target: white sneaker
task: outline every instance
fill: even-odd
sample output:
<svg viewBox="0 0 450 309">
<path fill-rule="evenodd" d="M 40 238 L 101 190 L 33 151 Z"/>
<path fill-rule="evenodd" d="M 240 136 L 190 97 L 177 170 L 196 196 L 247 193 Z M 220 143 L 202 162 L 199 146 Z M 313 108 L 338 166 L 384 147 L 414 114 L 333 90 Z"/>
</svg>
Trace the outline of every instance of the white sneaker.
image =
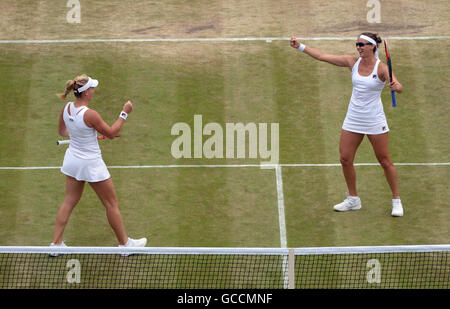
<svg viewBox="0 0 450 309">
<path fill-rule="evenodd" d="M 119 245 L 119 247 L 145 247 L 147 242 L 147 238 L 143 237 L 145 238 L 138 239 L 134 239 L 128 238 L 128 240 L 126 244 L 124 245 Z"/>
<path fill-rule="evenodd" d="M 343 212 L 346 211 L 353 210 L 357 210 L 361 209 L 361 201 L 359 197 L 355 197 L 347 196 L 347 197 L 342 203 L 338 204 L 333 207 L 335 211 Z"/>
<path fill-rule="evenodd" d="M 124 245 L 119 245 L 119 247 L 145 247 L 147 242 L 147 238 L 143 237 L 145 238 L 138 239 L 134 239 L 128 238 L 128 240 L 126 244 Z M 122 253 L 121 256 L 127 256 L 131 255 L 131 253 Z"/>
<path fill-rule="evenodd" d="M 403 215 L 403 211 L 402 204 L 400 199 L 393 199 L 392 202 L 392 210 L 391 215 L 394 217 L 402 217 Z"/>
<path fill-rule="evenodd" d="M 67 246 L 64 242 L 63 240 L 60 244 L 56 244 L 52 242 L 50 245 L 50 247 L 67 247 Z M 53 257 L 56 257 L 60 254 L 56 253 L 50 253 L 49 255 Z"/>
</svg>

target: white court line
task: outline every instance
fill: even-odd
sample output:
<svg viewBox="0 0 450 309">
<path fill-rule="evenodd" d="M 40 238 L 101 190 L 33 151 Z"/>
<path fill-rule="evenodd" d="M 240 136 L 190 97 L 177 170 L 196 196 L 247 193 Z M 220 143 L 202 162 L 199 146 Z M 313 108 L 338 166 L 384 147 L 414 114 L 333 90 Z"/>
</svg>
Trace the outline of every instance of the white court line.
<svg viewBox="0 0 450 309">
<path fill-rule="evenodd" d="M 264 168 L 289 167 L 340 167 L 341 163 L 321 164 L 311 164 L 307 163 L 303 164 L 291 164 L 286 164 L 210 164 L 212 165 L 204 164 L 178 165 L 139 165 L 117 166 L 107 166 L 111 169 L 140 169 L 163 168 L 238 168 L 249 167 Z M 61 169 L 61 166 L 30 166 L 26 167 L 2 166 L 0 170 L 44 170 Z M 450 166 L 450 162 L 425 162 L 423 163 L 393 163 L 397 166 Z M 379 163 L 355 163 L 354 166 L 379 166 Z"/>
<path fill-rule="evenodd" d="M 278 214 L 279 224 L 280 246 L 282 249 L 287 248 L 287 238 L 286 227 L 285 212 L 284 199 L 283 186 L 282 173 L 282 169 L 280 165 L 276 165 L 275 168 L 277 194 Z M 289 275 L 288 266 L 289 266 L 288 262 L 289 255 L 283 255 L 282 267 L 283 269 L 282 274 L 283 272 L 283 288 L 286 289 L 289 287 Z"/>
<path fill-rule="evenodd" d="M 278 206 L 279 222 L 280 234 L 280 238 L 281 248 L 287 248 L 286 226 L 285 217 L 284 197 L 283 188 L 283 184 L 281 167 L 282 166 L 278 165 L 275 168 L 276 178 L 277 194 Z"/>
<path fill-rule="evenodd" d="M 228 42 L 251 41 L 264 41 L 268 42 L 275 41 L 283 41 L 290 40 L 290 37 L 246 37 L 230 38 L 221 37 L 217 38 L 174 38 L 170 39 L 156 38 L 149 38 L 135 39 L 131 38 L 127 39 L 122 38 L 102 39 L 54 39 L 32 40 L 0 40 L 0 44 L 47 44 L 70 43 L 128 43 L 147 42 L 151 43 L 168 42 Z M 385 37 L 390 40 L 443 40 L 450 39 L 450 36 L 416 36 L 412 37 L 402 36 Z M 308 41 L 340 41 L 355 40 L 356 37 L 298 37 L 299 40 Z"/>
<path fill-rule="evenodd" d="M 289 167 L 339 167 L 342 165 L 339 163 L 335 163 L 333 164 L 280 164 L 280 166 Z M 426 163 L 394 163 L 395 166 L 441 166 L 450 165 L 450 162 L 444 162 L 428 163 L 424 162 Z M 355 163 L 354 166 L 378 166 L 381 164 L 377 163 Z"/>
</svg>

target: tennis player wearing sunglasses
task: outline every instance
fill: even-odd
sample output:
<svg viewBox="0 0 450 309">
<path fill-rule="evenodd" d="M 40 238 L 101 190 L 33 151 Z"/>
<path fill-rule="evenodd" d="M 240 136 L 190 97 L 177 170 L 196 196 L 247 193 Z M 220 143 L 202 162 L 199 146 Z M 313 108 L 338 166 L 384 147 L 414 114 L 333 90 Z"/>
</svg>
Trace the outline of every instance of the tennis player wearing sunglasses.
<svg viewBox="0 0 450 309">
<path fill-rule="evenodd" d="M 392 206 L 391 215 L 395 217 L 403 216 L 403 209 L 399 194 L 397 172 L 390 156 L 388 144 L 389 129 L 381 100 L 381 93 L 385 85 L 385 81 L 390 79 L 387 65 L 380 61 L 378 55 L 378 46 L 382 41 L 378 35 L 366 32 L 358 36 L 356 42 L 356 50 L 360 56 L 348 55 L 332 55 L 300 43 L 295 37 L 291 37 L 290 46 L 309 55 L 314 59 L 342 67 L 347 67 L 351 72 L 353 87 L 352 94 L 345 119 L 343 123 L 340 139 L 340 160 L 349 194 L 343 202 L 334 206 L 334 211 L 347 211 L 361 209 L 362 203 L 357 191 L 356 182 L 356 172 L 354 166 L 354 160 L 357 150 L 365 135 L 368 137 L 376 156 L 384 171 L 388 183 L 392 192 Z M 400 93 L 404 89 L 394 75 L 393 80 L 389 84 L 390 90 Z"/>
</svg>

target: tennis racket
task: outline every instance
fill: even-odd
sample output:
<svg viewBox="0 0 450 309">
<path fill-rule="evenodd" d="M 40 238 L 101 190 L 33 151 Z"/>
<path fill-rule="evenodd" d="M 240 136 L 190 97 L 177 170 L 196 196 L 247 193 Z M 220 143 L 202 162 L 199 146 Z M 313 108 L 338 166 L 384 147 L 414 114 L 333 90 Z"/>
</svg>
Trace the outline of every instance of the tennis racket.
<svg viewBox="0 0 450 309">
<path fill-rule="evenodd" d="M 385 52 L 386 60 L 388 67 L 389 73 L 389 77 L 391 83 L 392 81 L 392 67 L 390 51 L 386 40 L 384 40 Z M 395 91 L 391 91 L 392 102 L 392 106 L 396 108 L 396 104 Z"/>
<path fill-rule="evenodd" d="M 60 140 L 56 142 L 56 145 L 61 145 L 70 144 L 70 139 L 68 140 Z M 108 137 L 104 136 L 98 136 L 97 139 L 100 140 L 108 139 Z M 115 137 L 119 137 L 122 135 L 118 134 L 116 135 L 115 136 Z"/>
</svg>

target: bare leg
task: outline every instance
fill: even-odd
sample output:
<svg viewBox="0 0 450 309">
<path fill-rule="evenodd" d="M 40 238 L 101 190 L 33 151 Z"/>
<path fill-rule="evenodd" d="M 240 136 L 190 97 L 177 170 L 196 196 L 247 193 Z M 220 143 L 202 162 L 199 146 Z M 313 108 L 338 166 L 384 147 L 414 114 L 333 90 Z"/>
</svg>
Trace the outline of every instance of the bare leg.
<svg viewBox="0 0 450 309">
<path fill-rule="evenodd" d="M 340 149 L 340 160 L 350 196 L 358 196 L 356 186 L 356 172 L 353 164 L 357 148 L 358 148 L 363 139 L 364 135 L 362 134 L 342 130 L 341 134 L 339 151 Z"/>
<path fill-rule="evenodd" d="M 113 230 L 118 240 L 120 245 L 124 245 L 127 243 L 128 239 L 124 226 L 121 214 L 118 206 L 118 202 L 113 182 L 111 178 L 107 179 L 107 180 L 99 182 L 93 182 L 89 183 L 96 193 L 102 202 L 106 209 L 106 212 L 109 223 Z"/>
<path fill-rule="evenodd" d="M 74 208 L 79 201 L 82 195 L 84 187 L 85 181 L 78 181 L 74 178 L 66 175 L 66 194 L 64 202 L 61 205 L 59 210 L 57 214 L 55 227 L 54 231 L 54 235 L 53 244 L 60 244 L 63 240 L 63 233 L 66 226 L 68 222 L 70 216 Z"/>
<path fill-rule="evenodd" d="M 398 182 L 396 169 L 394 165 L 391 160 L 389 152 L 388 143 L 388 133 L 377 135 L 367 135 L 373 147 L 376 156 L 379 162 L 384 169 L 385 175 L 391 189 L 394 200 L 399 198 L 398 186 Z"/>
</svg>

